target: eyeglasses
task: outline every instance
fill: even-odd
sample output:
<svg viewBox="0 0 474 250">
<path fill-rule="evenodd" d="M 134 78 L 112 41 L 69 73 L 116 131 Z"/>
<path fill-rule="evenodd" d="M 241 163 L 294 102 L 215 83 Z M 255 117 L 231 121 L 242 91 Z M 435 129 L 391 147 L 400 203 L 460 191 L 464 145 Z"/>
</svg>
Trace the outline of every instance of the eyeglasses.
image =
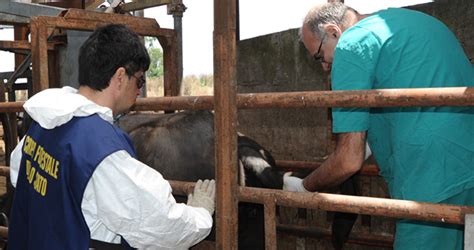
<svg viewBox="0 0 474 250">
<path fill-rule="evenodd" d="M 317 51 L 313 56 L 314 60 L 321 62 L 319 63 L 324 63 L 325 61 L 324 62 L 324 57 L 321 55 L 320 54 L 321 48 L 324 40 L 326 36 L 326 34 L 324 33 Z"/>
<path fill-rule="evenodd" d="M 141 89 L 144 85 L 146 82 L 146 81 L 144 73 L 141 77 L 136 77 L 135 75 L 131 74 L 131 76 L 135 78 L 137 80 L 136 83 L 137 89 Z"/>
</svg>

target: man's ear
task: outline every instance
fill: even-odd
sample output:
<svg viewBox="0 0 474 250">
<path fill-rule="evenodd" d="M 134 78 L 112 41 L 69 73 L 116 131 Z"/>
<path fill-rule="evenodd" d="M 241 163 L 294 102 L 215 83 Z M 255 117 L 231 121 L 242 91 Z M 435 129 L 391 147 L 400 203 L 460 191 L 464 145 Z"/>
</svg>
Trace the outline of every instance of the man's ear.
<svg viewBox="0 0 474 250">
<path fill-rule="evenodd" d="M 337 39 L 341 36 L 342 32 L 341 28 L 338 25 L 334 24 L 326 24 L 326 26 L 324 28 L 329 37 L 336 39 Z"/>
<path fill-rule="evenodd" d="M 113 75 L 110 83 L 116 85 L 116 87 L 120 88 L 125 85 L 126 82 L 128 78 L 128 75 L 124 67 L 120 67 L 115 71 L 114 75 Z"/>
</svg>

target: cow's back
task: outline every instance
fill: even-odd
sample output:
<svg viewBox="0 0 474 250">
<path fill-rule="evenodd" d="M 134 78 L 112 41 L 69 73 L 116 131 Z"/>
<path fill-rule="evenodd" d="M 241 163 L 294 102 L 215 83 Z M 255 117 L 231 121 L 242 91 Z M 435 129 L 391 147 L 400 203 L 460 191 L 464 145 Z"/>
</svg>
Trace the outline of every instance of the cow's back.
<svg viewBox="0 0 474 250">
<path fill-rule="evenodd" d="M 194 181 L 198 179 L 214 179 L 214 147 L 213 124 L 213 114 L 208 111 L 184 111 L 179 113 L 169 114 L 143 113 L 131 114 L 121 118 L 118 123 L 121 128 L 130 135 L 136 149 L 138 159 L 161 173 L 165 179 L 171 180 Z"/>
</svg>

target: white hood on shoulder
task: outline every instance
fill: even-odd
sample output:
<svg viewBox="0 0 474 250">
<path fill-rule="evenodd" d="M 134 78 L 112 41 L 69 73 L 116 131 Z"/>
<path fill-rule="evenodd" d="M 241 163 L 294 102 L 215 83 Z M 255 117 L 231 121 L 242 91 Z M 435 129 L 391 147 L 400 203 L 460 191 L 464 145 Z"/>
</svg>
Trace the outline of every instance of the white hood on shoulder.
<svg viewBox="0 0 474 250">
<path fill-rule="evenodd" d="M 113 122 L 113 117 L 112 110 L 106 107 L 100 106 L 83 96 L 78 94 L 78 90 L 71 87 L 65 87 L 61 88 L 57 88 L 47 89 L 36 94 L 27 101 L 25 103 L 23 107 L 28 114 L 45 129 L 52 129 L 68 122 L 74 117 L 82 117 L 89 116 L 96 113 L 103 119 L 111 123 Z"/>
</svg>

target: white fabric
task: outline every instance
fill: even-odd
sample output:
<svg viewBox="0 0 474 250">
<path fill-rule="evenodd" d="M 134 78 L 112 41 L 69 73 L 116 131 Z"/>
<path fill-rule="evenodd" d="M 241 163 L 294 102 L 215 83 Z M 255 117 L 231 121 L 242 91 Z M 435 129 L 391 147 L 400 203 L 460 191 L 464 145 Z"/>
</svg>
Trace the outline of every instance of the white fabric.
<svg viewBox="0 0 474 250">
<path fill-rule="evenodd" d="M 83 214 L 91 233 L 91 238 L 102 241 L 119 243 L 121 234 L 132 247 L 143 249 L 186 249 L 204 239 L 209 233 L 212 226 L 212 218 L 209 212 L 205 209 L 177 203 L 171 194 L 171 188 L 168 181 L 164 180 L 161 174 L 133 158 L 125 151 L 118 151 L 108 156 L 98 165 L 85 189 L 83 200 L 81 205 Z M 109 122 L 113 122 L 112 111 L 108 108 L 99 106 L 77 93 L 75 89 L 68 87 L 60 89 L 50 89 L 40 92 L 27 101 L 24 106 L 29 115 L 44 128 L 53 128 L 68 122 L 75 116 L 86 116 L 96 113 L 105 120 Z M 11 154 L 10 179 L 16 187 L 23 143 L 23 138 Z"/>
</svg>

